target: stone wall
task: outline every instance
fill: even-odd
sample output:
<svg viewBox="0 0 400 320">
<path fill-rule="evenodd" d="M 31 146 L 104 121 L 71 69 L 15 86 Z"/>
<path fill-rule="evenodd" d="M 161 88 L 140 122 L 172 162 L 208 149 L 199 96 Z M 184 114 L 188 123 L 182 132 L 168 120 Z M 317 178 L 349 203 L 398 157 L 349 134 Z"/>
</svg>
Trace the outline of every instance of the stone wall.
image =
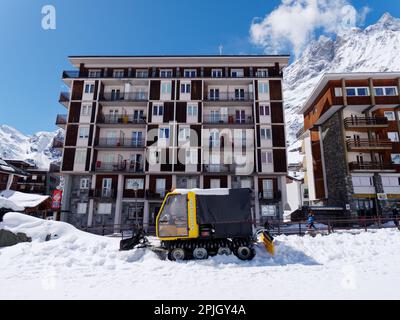
<svg viewBox="0 0 400 320">
<path fill-rule="evenodd" d="M 322 132 L 322 137 L 320 137 L 323 142 L 324 161 L 325 167 L 328 196 L 327 203 L 328 206 L 337 206 L 344 207 L 350 203 L 352 211 L 355 210 L 352 198 L 353 191 L 351 177 L 348 173 L 348 165 L 346 161 L 346 146 L 343 142 L 343 135 L 342 116 L 340 111 L 335 114 L 321 126 Z"/>
</svg>

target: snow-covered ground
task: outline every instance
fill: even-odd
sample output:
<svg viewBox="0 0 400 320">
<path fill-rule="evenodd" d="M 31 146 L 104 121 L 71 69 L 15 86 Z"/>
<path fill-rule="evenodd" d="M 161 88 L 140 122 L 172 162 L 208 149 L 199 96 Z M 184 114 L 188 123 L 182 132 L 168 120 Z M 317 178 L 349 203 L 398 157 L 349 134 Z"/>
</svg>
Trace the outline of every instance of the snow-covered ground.
<svg viewBox="0 0 400 320">
<path fill-rule="evenodd" d="M 114 238 L 100 237 L 84 233 L 67 224 L 41 220 L 9 212 L 0 227 L 16 232 L 24 232 L 33 238 L 33 242 L 21 244 L 13 247 L 0 249 L 0 299 L 207 299 L 348 299 L 366 298 L 377 299 L 400 299 L 400 256 L 399 252 L 400 232 L 395 229 L 377 230 L 372 232 L 344 233 L 318 237 L 279 236 L 276 242 L 276 257 L 270 257 L 261 246 L 257 246 L 257 256 L 252 262 L 243 262 L 234 257 L 217 257 L 204 261 L 179 263 L 159 260 L 153 252 L 145 251 L 118 252 L 119 240 Z M 47 233 L 52 235 L 52 240 L 44 242 Z"/>
</svg>

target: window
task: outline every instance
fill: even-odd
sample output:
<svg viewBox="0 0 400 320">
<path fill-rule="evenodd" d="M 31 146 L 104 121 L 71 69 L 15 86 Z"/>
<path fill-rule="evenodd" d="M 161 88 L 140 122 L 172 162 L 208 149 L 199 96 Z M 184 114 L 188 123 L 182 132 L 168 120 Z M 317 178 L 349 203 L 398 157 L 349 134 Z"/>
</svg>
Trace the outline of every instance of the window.
<svg viewBox="0 0 400 320">
<path fill-rule="evenodd" d="M 273 157 L 272 152 L 268 151 L 267 152 L 263 151 L 265 152 L 261 152 L 261 160 L 262 164 L 272 164 L 273 160 Z"/>
<path fill-rule="evenodd" d="M 373 184 L 372 177 L 364 176 L 353 176 L 352 178 L 353 186 L 356 187 L 368 187 L 373 186 Z"/>
<path fill-rule="evenodd" d="M 359 88 L 347 88 L 346 91 L 347 96 L 369 96 L 369 88 L 365 87 L 361 87 Z"/>
<path fill-rule="evenodd" d="M 187 116 L 190 117 L 197 117 L 198 115 L 198 106 L 196 105 L 188 105 L 187 110 Z"/>
<path fill-rule="evenodd" d="M 153 108 L 153 115 L 156 116 L 163 116 L 164 110 L 164 106 L 160 105 L 154 105 Z"/>
<path fill-rule="evenodd" d="M 83 105 L 81 109 L 81 115 L 84 116 L 90 116 L 92 112 L 92 106 L 88 105 Z"/>
<path fill-rule="evenodd" d="M 140 191 L 144 189 L 144 179 L 126 179 L 125 189 L 126 188 L 128 190 L 134 190 L 134 189 L 135 183 Z"/>
<path fill-rule="evenodd" d="M 85 87 L 85 93 L 94 93 L 94 89 L 95 85 L 93 84 L 86 84 Z"/>
<path fill-rule="evenodd" d="M 256 77 L 263 78 L 269 77 L 268 76 L 268 69 L 258 69 L 256 75 Z"/>
<path fill-rule="evenodd" d="M 191 84 L 189 83 L 185 83 L 181 84 L 181 93 L 191 93 Z"/>
<path fill-rule="evenodd" d="M 395 87 L 387 87 L 389 88 L 385 88 L 385 95 L 388 96 L 396 96 L 397 94 L 397 88 Z"/>
<path fill-rule="evenodd" d="M 231 72 L 231 77 L 233 78 L 237 78 L 244 77 L 244 73 L 243 69 L 232 69 Z"/>
<path fill-rule="evenodd" d="M 188 164 L 194 165 L 198 164 L 197 158 L 197 150 L 195 149 L 188 149 L 190 150 L 186 150 L 186 159 L 185 163 Z"/>
<path fill-rule="evenodd" d="M 266 140 L 271 140 L 271 129 L 269 128 L 261 128 L 261 139 Z"/>
<path fill-rule="evenodd" d="M 161 85 L 161 92 L 164 94 L 170 94 L 171 92 L 171 83 L 169 82 L 163 82 Z"/>
<path fill-rule="evenodd" d="M 338 97 L 342 97 L 343 95 L 343 93 L 342 88 L 336 87 L 335 90 L 335 96 Z"/>
<path fill-rule="evenodd" d="M 399 136 L 398 132 L 388 132 L 388 136 L 389 140 L 391 140 L 393 142 L 399 142 Z"/>
<path fill-rule="evenodd" d="M 264 217 L 272 217 L 276 216 L 276 206 L 274 205 L 262 205 L 261 208 L 261 215 Z"/>
<path fill-rule="evenodd" d="M 163 198 L 165 195 L 166 183 L 166 179 L 156 179 L 156 193 L 160 194 Z"/>
<path fill-rule="evenodd" d="M 106 215 L 111 214 L 112 208 L 112 204 L 110 203 L 99 203 L 98 206 L 97 214 L 101 214 Z"/>
<path fill-rule="evenodd" d="M 159 138 L 162 139 L 169 139 L 169 128 L 160 128 L 159 131 Z"/>
<path fill-rule="evenodd" d="M 241 186 L 241 188 L 247 188 L 252 189 L 252 184 L 251 179 L 247 178 L 242 178 L 240 182 Z"/>
<path fill-rule="evenodd" d="M 136 77 L 139 78 L 148 78 L 148 70 L 144 69 L 142 70 L 137 70 L 136 73 Z"/>
<path fill-rule="evenodd" d="M 270 107 L 266 105 L 261 105 L 260 108 L 260 116 L 270 116 Z"/>
<path fill-rule="evenodd" d="M 395 87 L 377 87 L 375 88 L 374 88 L 376 97 L 377 96 L 395 96 L 399 93 L 397 93 L 397 88 Z"/>
<path fill-rule="evenodd" d="M 86 149 L 84 150 L 76 150 L 75 159 L 75 163 L 80 164 L 85 164 L 86 162 L 86 157 L 87 151 Z"/>
<path fill-rule="evenodd" d="M 274 197 L 274 184 L 272 179 L 264 179 L 263 181 L 262 179 L 263 194 L 262 198 L 265 199 L 273 199 Z"/>
<path fill-rule="evenodd" d="M 80 127 L 79 130 L 79 138 L 82 139 L 88 139 L 89 137 L 89 127 Z"/>
<path fill-rule="evenodd" d="M 172 69 L 161 69 L 160 72 L 160 77 L 163 78 L 172 78 L 173 73 Z"/>
<path fill-rule="evenodd" d="M 89 70 L 88 75 L 89 78 L 100 78 L 101 76 L 101 70 Z"/>
<path fill-rule="evenodd" d="M 189 141 L 190 139 L 190 129 L 189 127 L 185 127 L 183 128 L 179 128 L 179 133 L 178 137 L 179 141 Z"/>
<path fill-rule="evenodd" d="M 77 214 L 86 214 L 87 212 L 87 203 L 78 203 L 77 208 Z"/>
<path fill-rule="evenodd" d="M 213 189 L 219 189 L 220 187 L 220 179 L 210 179 L 210 188 Z"/>
<path fill-rule="evenodd" d="M 88 178 L 82 178 L 80 181 L 80 189 L 82 190 L 86 190 L 90 188 L 90 179 Z"/>
<path fill-rule="evenodd" d="M 124 76 L 124 70 L 120 69 L 122 70 L 114 70 L 113 75 L 114 78 L 123 78 Z"/>
<path fill-rule="evenodd" d="M 212 131 L 214 132 L 210 132 L 210 138 L 209 136 L 210 141 L 210 145 L 211 149 L 213 147 L 219 147 L 219 143 L 220 141 L 219 136 L 219 132 L 217 131 Z"/>
<path fill-rule="evenodd" d="M 384 115 L 389 121 L 394 121 L 396 120 L 395 115 L 396 114 L 392 111 L 386 111 L 385 110 Z"/>
<path fill-rule="evenodd" d="M 184 72 L 184 77 L 187 78 L 195 78 L 197 75 L 197 70 L 195 69 L 185 69 Z"/>
<path fill-rule="evenodd" d="M 269 92 L 269 83 L 267 82 L 259 82 L 258 86 L 258 90 L 260 94 L 268 94 Z"/>
<path fill-rule="evenodd" d="M 219 89 L 210 89 L 209 94 L 209 99 L 212 100 L 219 100 L 220 93 Z"/>
<path fill-rule="evenodd" d="M 35 181 L 37 180 L 37 175 L 32 175 L 32 180 Z"/>
<path fill-rule="evenodd" d="M 400 164 L 400 154 L 391 154 L 391 159 L 394 164 Z"/>
<path fill-rule="evenodd" d="M 212 69 L 211 77 L 212 76 L 214 78 L 221 78 L 222 76 L 222 69 Z"/>
<path fill-rule="evenodd" d="M 400 186 L 400 177 L 392 176 L 382 176 L 382 183 L 384 187 L 396 187 Z"/>
</svg>

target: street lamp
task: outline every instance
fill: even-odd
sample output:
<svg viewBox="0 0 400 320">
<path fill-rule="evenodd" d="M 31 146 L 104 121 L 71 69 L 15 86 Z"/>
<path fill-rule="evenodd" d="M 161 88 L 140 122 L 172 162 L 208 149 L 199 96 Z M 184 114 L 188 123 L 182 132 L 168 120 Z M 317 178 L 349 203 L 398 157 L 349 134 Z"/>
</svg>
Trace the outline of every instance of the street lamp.
<svg viewBox="0 0 400 320">
<path fill-rule="evenodd" d="M 139 228 L 138 217 L 138 213 L 137 198 L 137 194 L 139 186 L 139 185 L 137 181 L 136 180 L 133 184 L 133 188 L 135 195 L 135 219 L 136 227 Z"/>
</svg>

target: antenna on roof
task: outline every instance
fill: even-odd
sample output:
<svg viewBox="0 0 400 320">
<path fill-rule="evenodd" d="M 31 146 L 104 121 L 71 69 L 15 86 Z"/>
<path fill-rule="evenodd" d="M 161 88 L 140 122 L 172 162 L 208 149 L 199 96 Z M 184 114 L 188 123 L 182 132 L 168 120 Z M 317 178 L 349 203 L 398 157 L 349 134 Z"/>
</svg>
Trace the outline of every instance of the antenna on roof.
<svg viewBox="0 0 400 320">
<path fill-rule="evenodd" d="M 223 53 L 223 48 L 224 48 L 222 44 L 221 45 L 220 44 L 218 48 L 219 50 L 219 54 L 222 55 Z"/>
</svg>

